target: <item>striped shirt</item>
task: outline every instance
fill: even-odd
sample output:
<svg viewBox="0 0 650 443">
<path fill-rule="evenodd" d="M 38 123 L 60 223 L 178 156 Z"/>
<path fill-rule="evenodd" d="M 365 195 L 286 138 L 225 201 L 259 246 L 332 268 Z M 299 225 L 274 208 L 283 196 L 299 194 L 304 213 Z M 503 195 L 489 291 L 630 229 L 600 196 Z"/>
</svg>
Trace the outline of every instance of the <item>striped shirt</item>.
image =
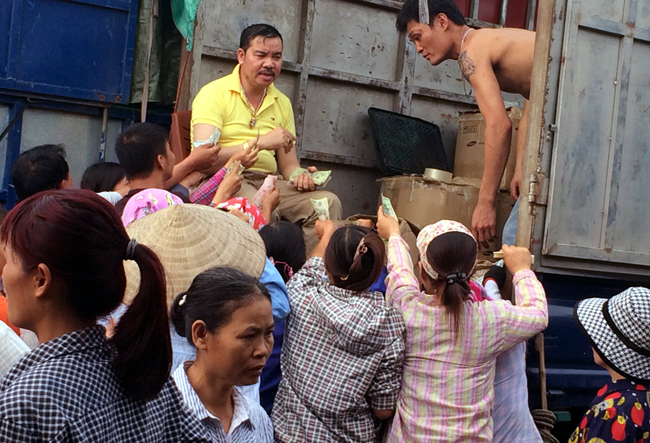
<svg viewBox="0 0 650 443">
<path fill-rule="evenodd" d="M 421 292 L 419 283 L 414 274 L 407 244 L 398 236 L 392 235 L 387 246 L 388 258 L 387 301 L 403 313 L 407 334 L 406 353 L 402 385 L 396 412 L 386 442 L 415 442 L 419 441 L 452 442 L 490 442 L 492 438 L 492 425 L 491 412 L 494 394 L 493 388 L 496 356 L 516 344 L 543 330 L 549 321 L 544 290 L 532 271 L 528 270 L 517 272 L 513 280 L 517 302 L 517 307 L 503 301 L 465 302 L 459 341 L 451 332 L 450 323 L 443 306 L 439 305 L 435 297 Z"/>
<path fill-rule="evenodd" d="M 238 387 L 234 387 L 233 396 L 234 409 L 230 428 L 228 433 L 225 432 L 220 419 L 209 412 L 190 383 L 185 370 L 191 365 L 192 361 L 186 361 L 173 372 L 172 376 L 185 402 L 189 408 L 199 419 L 212 437 L 214 443 L 273 443 L 273 430 L 270 418 L 259 404 L 254 403 L 241 393 Z"/>
</svg>

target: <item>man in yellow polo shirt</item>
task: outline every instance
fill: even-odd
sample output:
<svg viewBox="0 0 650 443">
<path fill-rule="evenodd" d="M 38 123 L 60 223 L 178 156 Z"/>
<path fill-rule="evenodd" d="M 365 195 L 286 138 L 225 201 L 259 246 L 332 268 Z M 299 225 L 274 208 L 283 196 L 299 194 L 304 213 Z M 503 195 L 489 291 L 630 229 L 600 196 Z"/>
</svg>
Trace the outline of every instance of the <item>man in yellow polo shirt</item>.
<svg viewBox="0 0 650 443">
<path fill-rule="evenodd" d="M 314 223 L 317 218 L 310 199 L 328 198 L 331 219 L 341 219 L 341 203 L 336 195 L 327 191 L 317 190 L 309 174 L 299 174 L 290 185 L 288 179 L 300 165 L 294 148 L 296 139 L 293 109 L 289 99 L 274 86 L 273 82 L 281 72 L 283 42 L 280 34 L 274 27 L 264 24 L 255 24 L 242 31 L 237 57 L 239 63 L 231 74 L 211 82 L 200 90 L 192 103 L 192 140 L 209 140 L 217 128 L 221 132 L 218 142 L 220 146 L 219 163 L 224 165 L 232 155 L 243 150 L 250 152 L 241 162 L 247 169 L 243 175 L 242 187 L 238 195 L 251 199 L 261 185 L 266 175 L 279 173 L 284 179 L 278 179 L 276 186 L 280 193 L 280 202 L 273 216 L 302 224 L 308 252 L 316 245 L 317 239 L 314 234 Z M 309 167 L 310 172 L 316 171 L 315 167 Z"/>
</svg>

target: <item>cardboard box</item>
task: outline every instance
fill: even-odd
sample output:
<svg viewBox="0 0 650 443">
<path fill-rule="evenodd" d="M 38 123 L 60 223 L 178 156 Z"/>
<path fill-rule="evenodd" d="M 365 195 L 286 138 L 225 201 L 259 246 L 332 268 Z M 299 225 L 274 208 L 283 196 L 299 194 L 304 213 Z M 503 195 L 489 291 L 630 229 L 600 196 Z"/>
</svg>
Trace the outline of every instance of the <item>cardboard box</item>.
<svg viewBox="0 0 650 443">
<path fill-rule="evenodd" d="M 397 216 L 411 222 L 421 229 L 425 226 L 444 219 L 456 220 L 471 229 L 472 215 L 478 200 L 480 180 L 457 177 L 448 182 L 425 181 L 421 176 L 398 176 L 379 179 L 381 192 L 390 199 Z M 495 242 L 490 244 L 489 248 L 480 248 L 479 258 L 489 258 L 489 253 L 500 249 L 503 228 L 514 204 L 508 192 L 502 191 L 497 194 L 496 204 L 497 212 L 497 237 Z"/>
<path fill-rule="evenodd" d="M 485 121 L 479 111 L 460 112 L 459 119 L 459 124 L 453 172 L 454 176 L 481 179 L 483 174 L 484 164 L 484 143 Z M 516 147 L 519 125 L 523 110 L 515 107 L 507 110 L 512 123 L 512 137 L 509 158 L 500 185 L 500 189 L 509 189 L 514 172 L 516 161 Z"/>
</svg>

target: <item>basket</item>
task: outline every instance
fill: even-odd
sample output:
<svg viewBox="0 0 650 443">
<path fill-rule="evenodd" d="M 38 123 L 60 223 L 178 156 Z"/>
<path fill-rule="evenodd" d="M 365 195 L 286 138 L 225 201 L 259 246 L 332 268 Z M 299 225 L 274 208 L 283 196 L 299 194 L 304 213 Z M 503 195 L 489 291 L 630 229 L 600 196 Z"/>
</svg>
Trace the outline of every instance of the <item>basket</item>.
<svg viewBox="0 0 650 443">
<path fill-rule="evenodd" d="M 434 168 L 451 172 L 446 157 L 439 127 L 434 124 L 424 120 L 390 111 L 371 107 L 368 111 L 375 143 L 379 169 L 386 175 L 417 174 L 423 175 L 425 168 Z"/>
</svg>

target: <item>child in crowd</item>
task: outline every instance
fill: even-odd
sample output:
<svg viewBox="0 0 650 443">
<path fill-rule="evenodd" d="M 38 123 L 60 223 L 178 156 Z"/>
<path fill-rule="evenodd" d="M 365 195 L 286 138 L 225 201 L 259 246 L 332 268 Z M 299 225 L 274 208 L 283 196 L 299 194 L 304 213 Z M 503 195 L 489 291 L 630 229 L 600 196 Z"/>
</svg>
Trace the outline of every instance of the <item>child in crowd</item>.
<svg viewBox="0 0 650 443">
<path fill-rule="evenodd" d="M 199 421 L 189 414 L 169 375 L 171 355 L 163 268 L 153 252 L 128 237 L 114 208 L 97 194 L 87 190 L 59 190 L 44 192 L 27 198 L 11 211 L 0 226 L 0 242 L 6 263 L 3 273 L 11 323 L 36 332 L 41 345 L 19 361 L 0 382 L 0 442 L 39 441 L 79 442 L 116 441 L 168 442 L 189 441 L 209 441 Z M 141 283 L 138 292 L 110 340 L 105 339 L 104 328 L 96 324 L 98 317 L 108 314 L 120 304 L 125 292 L 126 282 L 123 260 L 134 260 L 140 269 Z"/>
<path fill-rule="evenodd" d="M 198 274 L 187 291 L 177 296 L 171 309 L 171 318 L 177 333 L 197 348 L 195 360 L 187 360 L 174 371 L 173 377 L 187 405 L 200 420 L 216 442 L 249 443 L 273 443 L 273 431 L 270 419 L 261 406 L 247 398 L 236 385 L 250 385 L 256 383 L 272 348 L 274 323 L 270 296 L 265 286 L 252 277 L 232 268 L 224 267 L 215 267 Z"/>
<path fill-rule="evenodd" d="M 113 204 L 117 203 L 125 195 L 129 192 L 129 183 L 125 176 L 125 172 L 120 164 L 112 162 L 98 162 L 88 167 L 83 174 L 80 186 L 81 189 L 87 189 L 97 193 L 104 198 Z"/>
<path fill-rule="evenodd" d="M 125 205 L 121 218 L 125 228 L 135 221 L 143 217 L 154 213 L 164 208 L 176 205 L 183 204 L 182 199 L 176 195 L 166 190 L 155 188 L 149 188 L 141 191 L 133 195 Z"/>
<path fill-rule="evenodd" d="M 97 193 L 104 192 L 117 192 L 124 196 L 129 191 L 129 185 L 122 166 L 114 162 L 98 162 L 88 167 L 84 172 L 81 181 L 80 188 L 90 190 Z"/>
<path fill-rule="evenodd" d="M 390 418 L 394 412 L 400 385 L 404 351 L 404 325 L 400 313 L 388 305 L 381 293 L 368 291 L 381 272 L 385 256 L 384 245 L 379 236 L 368 228 L 357 226 L 347 226 L 336 229 L 331 221 L 316 221 L 316 232 L 320 240 L 308 261 L 288 283 L 290 308 L 281 359 L 282 377 L 272 413 L 276 442 L 302 441 L 311 442 L 340 441 L 371 442 L 380 440 L 380 421 Z"/>
<path fill-rule="evenodd" d="M 491 410 L 496 356 L 510 347 L 543 330 L 549 321 L 543 288 L 531 270 L 530 252 L 526 249 L 503 246 L 505 263 L 514 276 L 513 282 L 517 300 L 516 306 L 501 301 L 477 302 L 472 295 L 469 279 L 476 263 L 477 243 L 469 231 L 460 223 L 445 220 L 426 227 L 418 234 L 417 243 L 420 254 L 420 275 L 425 289 L 422 293 L 408 253 L 408 247 L 399 234 L 399 225 L 394 218 L 386 216 L 380 206 L 377 226 L 379 234 L 388 241 L 387 250 L 388 256 L 387 301 L 402 312 L 406 326 L 407 349 L 401 390 L 396 412 L 386 442 L 409 442 L 424 441 L 447 442 L 465 441 L 488 442 L 492 440 Z"/>
<path fill-rule="evenodd" d="M 634 287 L 626 290 L 610 299 L 593 298 L 580 301 L 575 307 L 574 316 L 592 346 L 595 363 L 607 370 L 612 380 L 600 389 L 569 441 L 570 443 L 587 442 L 622 442 L 637 443 L 650 441 L 650 290 L 642 287 Z"/>
<path fill-rule="evenodd" d="M 297 225 L 285 220 L 273 222 L 262 228 L 259 232 L 265 244 L 267 256 L 273 263 L 285 283 L 302 267 L 306 259 L 306 248 L 301 228 Z M 280 359 L 285 329 L 285 320 L 278 320 L 276 324 L 273 335 L 274 339 L 273 349 L 260 378 L 260 403 L 270 416 L 281 377 Z"/>
</svg>

